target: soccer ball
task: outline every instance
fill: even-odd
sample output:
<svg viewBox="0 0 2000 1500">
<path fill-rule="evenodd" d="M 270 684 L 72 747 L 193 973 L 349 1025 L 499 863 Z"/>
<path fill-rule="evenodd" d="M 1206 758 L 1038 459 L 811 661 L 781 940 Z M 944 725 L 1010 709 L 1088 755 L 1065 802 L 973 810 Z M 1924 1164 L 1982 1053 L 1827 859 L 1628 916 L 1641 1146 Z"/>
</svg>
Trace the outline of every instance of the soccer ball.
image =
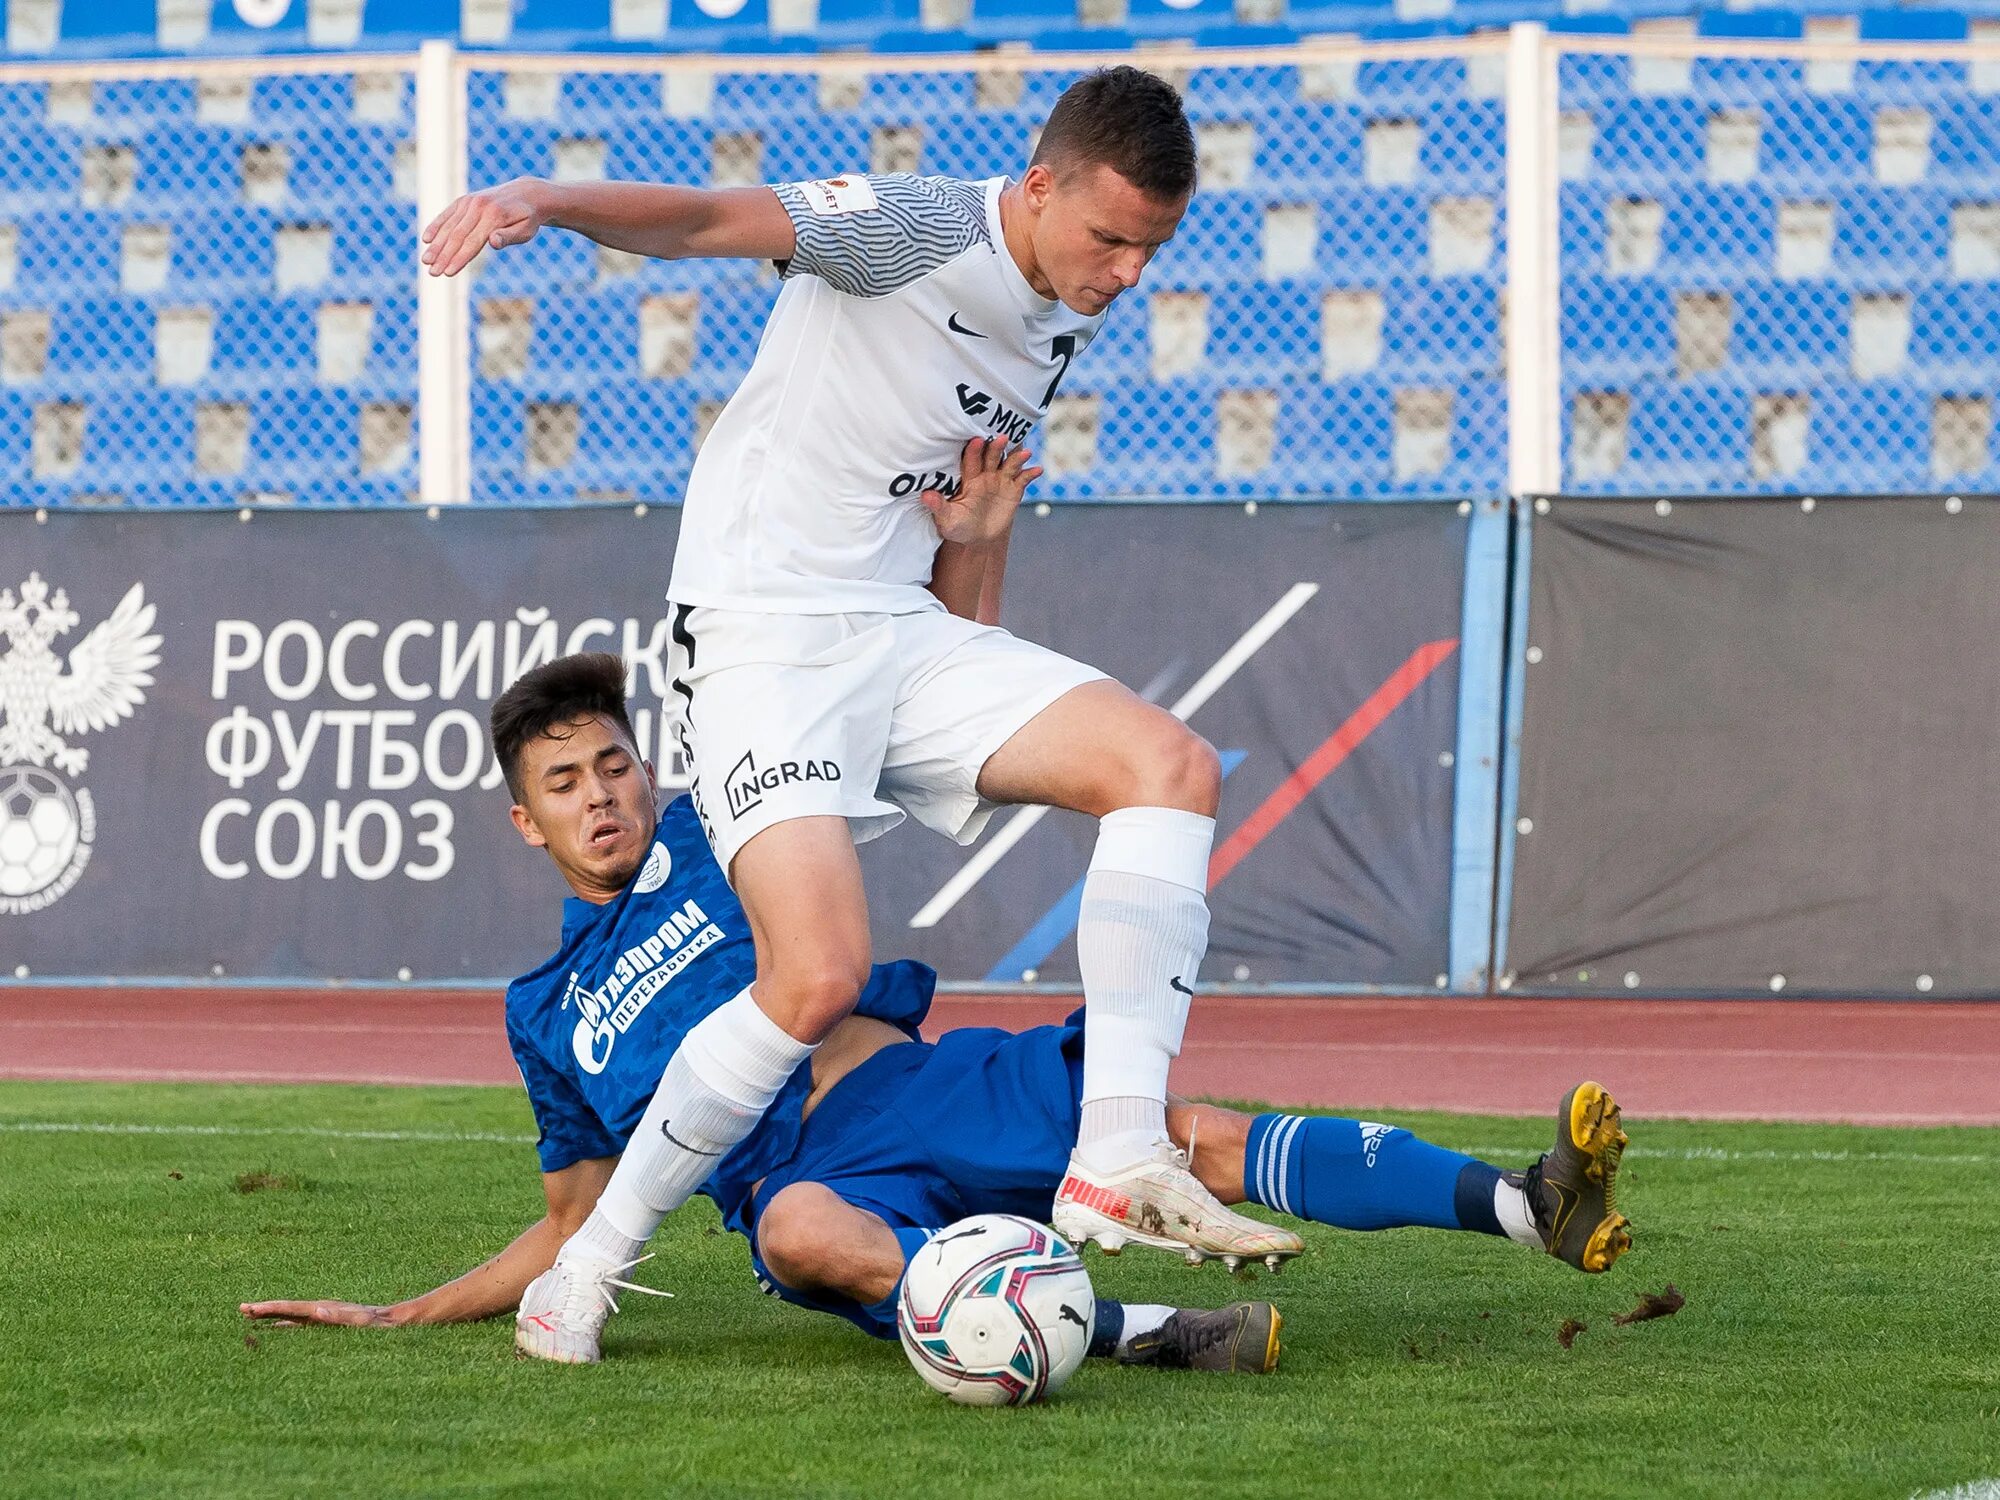
<svg viewBox="0 0 2000 1500">
<path fill-rule="evenodd" d="M 1076 1253 L 1048 1227 L 1013 1215 L 991 1214 L 964 1219 L 939 1232 L 914 1256 L 906 1272 L 898 1302 L 898 1326 L 903 1348 L 923 1381 L 956 1402 L 975 1405 L 1017 1405 L 1038 1401 L 1062 1387 L 1086 1356 L 1094 1328 L 1095 1300 L 1089 1277 Z"/>
<path fill-rule="evenodd" d="M 61 780 L 46 770 L 30 766 L 0 767 L 0 896 L 17 897 L 33 894 L 56 881 L 68 868 L 78 849 L 82 831 L 76 802 Z"/>
</svg>

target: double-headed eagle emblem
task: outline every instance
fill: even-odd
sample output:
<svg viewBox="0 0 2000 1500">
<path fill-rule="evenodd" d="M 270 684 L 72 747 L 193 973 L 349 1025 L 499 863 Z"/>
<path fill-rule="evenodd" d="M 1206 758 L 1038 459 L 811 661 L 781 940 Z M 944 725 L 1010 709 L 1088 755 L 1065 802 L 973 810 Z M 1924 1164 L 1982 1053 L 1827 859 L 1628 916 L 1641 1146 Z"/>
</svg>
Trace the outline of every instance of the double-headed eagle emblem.
<svg viewBox="0 0 2000 1500">
<path fill-rule="evenodd" d="M 68 745 L 62 736 L 106 729 L 132 715 L 154 680 L 151 670 L 159 664 L 160 636 L 151 633 L 156 608 L 144 601 L 142 584 L 134 584 L 108 618 L 80 639 L 63 662 L 51 643 L 81 622 L 61 588 L 52 592 L 38 573 L 31 573 L 17 597 L 12 589 L 0 590 L 0 636 L 9 648 L 0 654 L 0 764 L 52 765 L 71 776 L 81 776 L 88 763 L 88 751 Z"/>
</svg>

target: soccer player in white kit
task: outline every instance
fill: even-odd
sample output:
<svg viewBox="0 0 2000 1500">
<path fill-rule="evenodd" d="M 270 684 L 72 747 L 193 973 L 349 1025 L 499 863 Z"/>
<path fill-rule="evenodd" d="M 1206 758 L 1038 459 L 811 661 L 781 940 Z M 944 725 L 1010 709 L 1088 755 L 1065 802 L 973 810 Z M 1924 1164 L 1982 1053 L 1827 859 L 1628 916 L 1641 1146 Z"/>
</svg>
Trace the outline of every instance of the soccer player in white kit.
<svg viewBox="0 0 2000 1500">
<path fill-rule="evenodd" d="M 997 628 L 997 593 L 1013 510 L 959 503 L 959 470 L 1034 478 L 1023 444 L 1112 306 L 1176 229 L 1195 185 L 1195 143 L 1175 90 L 1142 70 L 1118 66 L 1078 81 L 1058 101 L 1020 181 L 861 174 L 747 190 L 521 181 L 459 199 L 424 232 L 431 274 L 455 274 L 485 249 L 523 243 L 547 225 L 647 256 L 768 258 L 785 276 L 752 367 L 701 449 L 690 479 L 669 597 L 696 806 L 756 936 L 756 980 L 688 1034 L 591 1218 L 523 1298 L 532 1355 L 595 1353 L 610 1281 L 763 1113 L 788 1077 L 856 1003 L 873 956 L 856 845 L 910 817 L 968 844 L 1002 803 L 1062 806 L 1101 820 L 1077 928 L 1087 1025 L 1081 1131 L 1053 1216 L 1060 1234 L 1114 1251 L 1131 1242 L 1203 1257 L 1279 1260 L 1300 1250 L 1296 1235 L 1230 1212 L 1203 1188 L 1165 1132 L 1165 1090 L 1207 938 L 1206 881 L 1221 777 L 1214 750 L 1178 720 L 1092 669 Z"/>
</svg>

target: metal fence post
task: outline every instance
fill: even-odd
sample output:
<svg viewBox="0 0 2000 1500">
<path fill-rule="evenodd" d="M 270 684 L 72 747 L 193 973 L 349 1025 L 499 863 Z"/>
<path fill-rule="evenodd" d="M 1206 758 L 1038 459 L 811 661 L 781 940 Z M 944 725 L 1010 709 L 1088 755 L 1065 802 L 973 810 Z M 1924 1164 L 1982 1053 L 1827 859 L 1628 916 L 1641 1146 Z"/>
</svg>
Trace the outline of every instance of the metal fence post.
<svg viewBox="0 0 2000 1500">
<path fill-rule="evenodd" d="M 1509 491 L 1518 498 L 1560 490 L 1562 474 L 1561 425 L 1560 279 L 1558 223 L 1559 164 L 1557 51 L 1541 23 L 1519 23 L 1510 28 L 1506 91 L 1506 241 Z"/>
<path fill-rule="evenodd" d="M 420 248 L 413 245 L 411 253 L 418 280 L 420 498 L 427 504 L 462 502 L 470 499 L 470 421 L 469 408 L 470 353 L 469 278 L 465 275 L 449 278 L 432 277 L 415 261 Z M 427 41 L 419 52 L 416 87 L 419 223 L 427 223 L 466 188 L 465 78 L 449 41 Z"/>
</svg>

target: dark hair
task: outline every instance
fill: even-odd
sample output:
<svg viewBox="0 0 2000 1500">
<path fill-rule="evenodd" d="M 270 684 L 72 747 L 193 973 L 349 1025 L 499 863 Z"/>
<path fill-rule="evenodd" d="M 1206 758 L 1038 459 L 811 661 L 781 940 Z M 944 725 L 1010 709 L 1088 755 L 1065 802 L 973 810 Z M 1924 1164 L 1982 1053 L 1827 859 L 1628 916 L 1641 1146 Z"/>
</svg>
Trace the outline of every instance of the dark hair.
<svg viewBox="0 0 2000 1500">
<path fill-rule="evenodd" d="M 1052 110 L 1034 152 L 1033 163 L 1046 163 L 1053 168 L 1075 164 L 1103 164 L 1146 194 L 1163 199 L 1180 199 L 1193 191 L 1196 179 L 1196 146 L 1177 91 L 1163 79 L 1127 64 L 1093 72 L 1065 90 Z"/>
<path fill-rule="evenodd" d="M 626 665 L 618 655 L 600 652 L 572 654 L 532 669 L 507 688 L 494 703 L 488 719 L 492 745 L 515 803 L 526 802 L 519 772 L 525 746 L 559 727 L 587 717 L 601 716 L 610 720 L 636 745 L 625 702 Z"/>
</svg>

